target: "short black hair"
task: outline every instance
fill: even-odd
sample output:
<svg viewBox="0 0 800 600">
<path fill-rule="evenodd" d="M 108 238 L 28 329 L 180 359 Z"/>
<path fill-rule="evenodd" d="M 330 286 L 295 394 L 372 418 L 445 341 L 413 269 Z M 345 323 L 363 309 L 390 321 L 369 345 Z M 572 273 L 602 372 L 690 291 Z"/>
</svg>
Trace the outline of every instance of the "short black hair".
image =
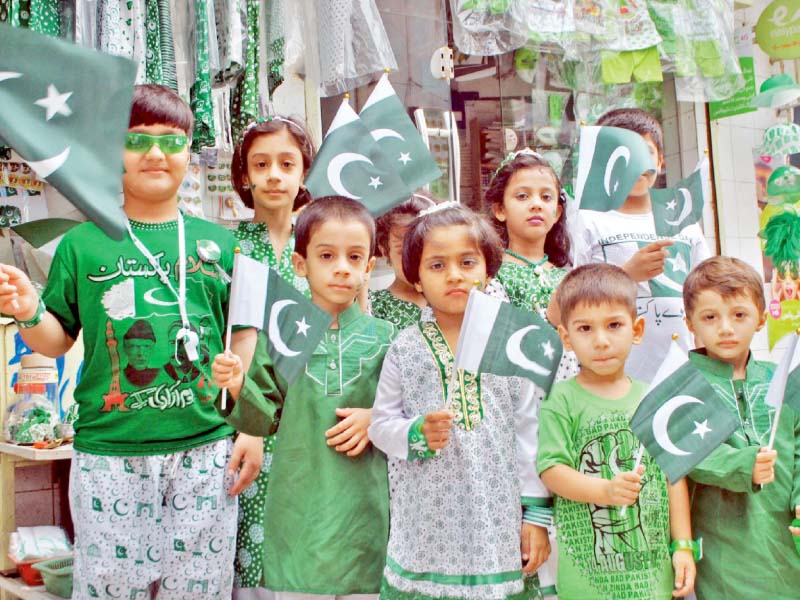
<svg viewBox="0 0 800 600">
<path fill-rule="evenodd" d="M 413 220 L 417 218 L 420 212 L 433 206 L 435 202 L 429 195 L 419 192 L 415 192 L 410 199 L 394 207 L 388 212 L 380 216 L 376 221 L 376 243 L 378 252 L 382 255 L 388 256 L 389 237 L 391 229 L 397 225 L 408 226 Z"/>
<path fill-rule="evenodd" d="M 301 212 L 298 216 L 294 231 L 295 235 L 295 251 L 306 259 L 307 255 L 307 248 L 314 231 L 323 223 L 330 220 L 353 221 L 362 223 L 366 228 L 370 237 L 369 258 L 375 254 L 375 221 L 365 206 L 358 202 L 349 198 L 341 196 L 326 196 L 310 202 Z"/>
<path fill-rule="evenodd" d="M 601 116 L 596 125 L 616 127 L 632 131 L 642 136 L 648 135 L 655 145 L 660 158 L 664 156 L 663 139 L 663 131 L 661 126 L 657 119 L 649 113 L 641 109 L 635 108 L 622 108 L 612 110 Z"/>
<path fill-rule="evenodd" d="M 638 290 L 636 282 L 623 270 L 618 266 L 606 263 L 590 263 L 574 269 L 567 274 L 557 289 L 556 296 L 562 324 L 566 325 L 571 314 L 579 305 L 598 306 L 605 304 L 619 304 L 625 307 L 634 320 L 637 316 L 637 296 Z"/>
<path fill-rule="evenodd" d="M 467 226 L 470 231 L 471 238 L 478 246 L 485 260 L 488 277 L 494 277 L 502 264 L 503 254 L 502 241 L 494 228 L 483 215 L 477 214 L 467 207 L 458 205 L 438 210 L 419 217 L 412 222 L 404 238 L 402 257 L 402 267 L 406 278 L 412 285 L 420 282 L 419 268 L 424 246 L 424 242 L 432 230 L 441 227 Z"/>
<path fill-rule="evenodd" d="M 128 128 L 140 126 L 159 125 L 164 124 L 176 127 L 184 131 L 186 135 L 191 137 L 193 130 L 194 119 L 191 109 L 183 99 L 175 92 L 166 86 L 155 84 L 143 84 L 134 87 L 131 111 Z"/>
</svg>

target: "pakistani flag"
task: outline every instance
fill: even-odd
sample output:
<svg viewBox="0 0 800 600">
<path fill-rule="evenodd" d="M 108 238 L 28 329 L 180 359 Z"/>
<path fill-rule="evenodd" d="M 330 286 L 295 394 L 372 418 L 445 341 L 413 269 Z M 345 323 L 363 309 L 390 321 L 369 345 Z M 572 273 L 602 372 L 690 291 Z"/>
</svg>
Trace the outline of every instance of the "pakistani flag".
<svg viewBox="0 0 800 600">
<path fill-rule="evenodd" d="M 389 82 L 388 75 L 384 74 L 379 81 L 359 114 L 360 118 L 382 150 L 394 164 L 406 186 L 413 191 L 438 178 L 441 172 L 424 141 L 408 115 L 405 108 Z"/>
<path fill-rule="evenodd" d="M 583 126 L 580 133 L 576 188 L 576 200 L 580 209 L 599 211 L 615 210 L 623 204 L 639 178 L 644 172 L 656 170 L 648 146 L 641 135 L 625 129 L 602 126 Z"/>
<path fill-rule="evenodd" d="M 235 258 L 229 310 L 229 324 L 234 325 L 248 325 L 262 330 L 268 338 L 268 350 L 277 370 L 291 386 L 304 369 L 313 352 L 323 337 L 332 319 L 328 314 L 316 306 L 290 284 L 284 281 L 276 271 L 257 261 L 238 253 Z"/>
<path fill-rule="evenodd" d="M 510 304 L 473 289 L 470 294 L 461 329 L 455 360 L 455 367 L 477 373 L 485 372 L 503 376 L 518 376 L 527 378 L 547 392 L 552 385 L 563 350 L 557 331 L 535 312 L 518 309 Z"/>
<path fill-rule="evenodd" d="M 323 143 L 305 180 L 305 185 L 314 198 L 332 195 L 344 196 L 359 201 L 367 207 L 372 216 L 376 218 L 410 197 L 412 190 L 401 180 L 395 161 L 383 152 L 368 129 L 345 99 L 335 117 L 324 139 Z"/>
<path fill-rule="evenodd" d="M 136 65 L 127 59 L 96 52 L 47 36 L 34 33 L 28 30 L 0 25 L 0 106 L 4 115 L 0 119 L 0 139 L 17 151 L 41 179 L 47 180 L 113 239 L 121 239 L 126 233 L 124 216 L 118 201 L 121 188 L 122 152 L 128 126 Z"/>
<path fill-rule="evenodd" d="M 702 217 L 703 210 L 707 195 L 707 187 L 709 179 L 708 159 L 704 157 L 694 172 L 687 178 L 681 181 L 673 187 L 662 189 L 651 189 L 651 197 L 656 233 L 665 236 L 674 236 L 678 234 L 686 227 L 698 222 Z"/>
<path fill-rule="evenodd" d="M 683 297 L 683 285 L 688 275 L 691 264 L 691 246 L 681 241 L 676 241 L 675 245 L 662 248 L 669 255 L 665 260 L 663 272 L 647 282 L 653 297 Z M 640 248 L 647 246 L 651 242 L 638 242 Z"/>
<path fill-rule="evenodd" d="M 718 397 L 702 374 L 689 360 L 677 342 L 673 341 L 666 357 L 630 422 L 631 429 L 664 472 L 671 483 L 675 483 L 687 474 L 735 431 L 738 425 L 736 419 Z"/>
<path fill-rule="evenodd" d="M 765 403 L 779 410 L 785 400 L 795 411 L 800 411 L 800 367 L 800 345 L 798 341 L 800 337 L 800 332 L 791 332 L 789 345 L 775 371 L 765 398 Z M 777 421 L 773 424 L 773 428 L 777 428 Z"/>
</svg>

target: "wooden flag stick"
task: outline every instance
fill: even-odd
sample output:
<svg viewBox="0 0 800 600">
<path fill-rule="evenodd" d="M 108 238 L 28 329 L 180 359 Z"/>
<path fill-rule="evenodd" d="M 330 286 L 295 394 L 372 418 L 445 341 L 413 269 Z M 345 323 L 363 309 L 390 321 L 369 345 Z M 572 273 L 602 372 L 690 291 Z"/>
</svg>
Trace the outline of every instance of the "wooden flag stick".
<svg viewBox="0 0 800 600">
<path fill-rule="evenodd" d="M 637 472 L 639 467 L 641 464 L 643 457 L 644 449 L 644 445 L 640 443 L 640 445 L 637 451 L 635 462 L 633 469 L 633 472 Z M 625 517 L 627 506 L 622 506 L 620 509 L 620 517 L 623 518 Z"/>
<path fill-rule="evenodd" d="M 232 326 L 231 311 L 234 310 L 233 303 L 229 302 L 228 318 L 227 320 L 225 338 L 225 349 L 224 347 L 225 354 L 228 354 L 230 350 L 232 331 Z M 221 410 L 226 410 L 227 400 L 227 388 L 223 388 L 221 392 Z M 240 248 L 237 246 L 234 250 L 234 259 L 241 252 Z M 234 270 L 236 267 L 236 260 L 234 260 Z"/>
</svg>

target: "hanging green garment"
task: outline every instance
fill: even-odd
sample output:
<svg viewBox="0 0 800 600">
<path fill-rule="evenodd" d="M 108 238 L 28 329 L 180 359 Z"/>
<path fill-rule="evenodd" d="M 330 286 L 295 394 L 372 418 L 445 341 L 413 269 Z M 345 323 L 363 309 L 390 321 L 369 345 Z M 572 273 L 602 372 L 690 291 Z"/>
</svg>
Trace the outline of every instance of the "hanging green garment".
<svg viewBox="0 0 800 600">
<path fill-rule="evenodd" d="M 246 46 L 244 58 L 245 62 L 243 71 L 239 78 L 232 95 L 231 104 L 231 128 L 234 141 L 238 142 L 243 130 L 247 124 L 256 120 L 259 115 L 259 97 L 258 93 L 259 51 L 260 28 L 259 21 L 259 0 L 247 0 L 246 9 L 247 33 Z"/>
<path fill-rule="evenodd" d="M 195 0 L 195 46 L 196 70 L 195 81 L 191 88 L 190 95 L 191 100 L 190 104 L 194 115 L 195 121 L 192 143 L 192 151 L 198 151 L 204 147 L 213 147 L 216 142 L 215 137 L 211 91 L 211 84 L 208 45 L 208 0 Z"/>
<path fill-rule="evenodd" d="M 61 33 L 59 13 L 59 0 L 30 0 L 30 7 L 29 28 L 34 31 L 55 37 L 59 37 Z"/>
<path fill-rule="evenodd" d="M 158 0 L 159 34 L 159 39 L 161 56 L 162 84 L 168 86 L 174 91 L 178 91 L 175 57 L 174 42 L 172 31 L 172 21 L 170 5 L 170 0 Z"/>
<path fill-rule="evenodd" d="M 268 40 L 269 40 L 267 57 L 268 63 L 268 86 L 270 97 L 274 91 L 284 80 L 284 47 L 285 43 L 284 30 L 284 0 L 273 0 L 270 4 L 270 10 Z"/>
<path fill-rule="evenodd" d="M 162 84 L 162 66 L 160 40 L 160 25 L 158 0 L 146 0 L 146 81 L 149 83 L 158 84 Z"/>
</svg>

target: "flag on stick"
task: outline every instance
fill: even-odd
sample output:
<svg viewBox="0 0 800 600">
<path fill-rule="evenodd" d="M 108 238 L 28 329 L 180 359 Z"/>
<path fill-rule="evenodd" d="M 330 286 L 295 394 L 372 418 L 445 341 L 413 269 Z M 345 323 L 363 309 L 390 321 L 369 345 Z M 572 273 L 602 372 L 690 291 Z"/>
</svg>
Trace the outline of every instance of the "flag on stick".
<svg viewBox="0 0 800 600">
<path fill-rule="evenodd" d="M 576 200 L 580 209 L 599 211 L 615 210 L 624 203 L 640 176 L 647 171 L 655 171 L 656 168 L 645 140 L 637 133 L 621 128 L 602 126 L 583 126 L 580 132 L 579 151 L 576 184 Z"/>
<path fill-rule="evenodd" d="M 0 24 L 0 105 L 4 114 L 0 121 L 0 138 L 17 151 L 41 179 L 47 180 L 108 235 L 118 241 L 126 235 L 125 218 L 119 204 L 123 166 L 122 155 L 129 119 L 136 65 L 130 60 L 89 50 L 64 41 L 30 31 Z"/>
<path fill-rule="evenodd" d="M 550 391 L 563 350 L 560 339 L 555 329 L 535 312 L 522 310 L 473 288 L 470 294 L 461 329 L 455 360 L 455 368 L 475 372 L 485 372 L 503 376 L 518 376 L 528 378 L 545 391 Z"/>
<path fill-rule="evenodd" d="M 800 411 L 800 368 L 800 352 L 798 348 L 798 338 L 800 338 L 800 330 L 797 330 L 790 338 L 789 345 L 774 373 L 764 401 L 767 405 L 776 409 L 768 446 L 771 450 L 773 447 L 784 400 L 787 400 L 794 410 Z M 787 388 L 790 393 L 786 394 Z"/>
<path fill-rule="evenodd" d="M 738 425 L 737 420 L 724 405 L 700 371 L 691 362 L 674 339 L 667 355 L 648 390 L 630 422 L 631 429 L 664 472 L 671 483 L 675 483 L 687 474 L 735 431 Z"/>
<path fill-rule="evenodd" d="M 709 166 L 708 159 L 704 156 L 693 173 L 688 177 L 671 188 L 658 189 L 654 188 L 650 191 L 656 233 L 665 236 L 675 236 L 686 227 L 699 221 L 702 217 L 703 209 L 708 196 L 709 174 Z"/>
<path fill-rule="evenodd" d="M 237 253 L 234 266 L 228 322 L 229 326 L 236 325 L 245 325 L 261 329 L 268 338 L 268 350 L 276 369 L 291 386 L 304 369 L 314 350 L 322 339 L 332 320 L 329 314 L 316 306 L 290 284 L 284 281 L 276 271 L 257 261 Z"/>
</svg>

